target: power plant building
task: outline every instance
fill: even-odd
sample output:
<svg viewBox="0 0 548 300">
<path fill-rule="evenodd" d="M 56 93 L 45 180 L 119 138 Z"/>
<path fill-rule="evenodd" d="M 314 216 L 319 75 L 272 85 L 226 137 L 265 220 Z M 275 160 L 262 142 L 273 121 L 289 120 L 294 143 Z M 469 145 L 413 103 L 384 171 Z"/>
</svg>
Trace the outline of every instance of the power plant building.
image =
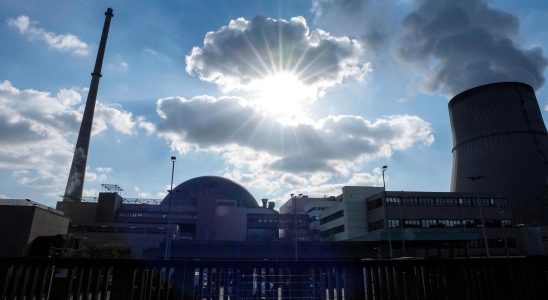
<svg viewBox="0 0 548 300">
<path fill-rule="evenodd" d="M 61 211 L 56 210 L 28 199 L 0 199 L 0 256 L 22 256 L 28 254 L 31 245 L 38 237 L 45 236 L 66 235 L 68 228 L 70 219 L 64 215 Z"/>
<path fill-rule="evenodd" d="M 449 110 L 453 139 L 453 161 L 451 185 L 451 192 L 476 192 L 484 194 L 494 193 L 502 195 L 512 202 L 514 217 L 518 223 L 548 225 L 548 199 L 546 191 L 548 174 L 548 135 L 533 88 L 527 84 L 516 82 L 500 82 L 476 87 L 456 95 L 449 103 Z"/>
<path fill-rule="evenodd" d="M 105 192 L 100 194 L 96 202 L 82 202 L 60 201 L 56 206 L 72 219 L 69 231 L 72 235 L 98 240 L 118 241 L 124 243 L 132 249 L 132 256 L 142 257 L 146 250 L 157 248 L 166 241 L 167 227 L 171 228 L 171 239 L 176 240 L 209 241 L 241 241 L 252 240 L 261 241 L 278 239 L 278 213 L 273 206 L 268 207 L 267 202 L 263 200 L 263 206 L 259 206 L 253 196 L 242 186 L 228 179 L 214 176 L 202 176 L 185 181 L 179 185 L 158 204 L 150 203 L 129 203 L 115 192 Z"/>
</svg>

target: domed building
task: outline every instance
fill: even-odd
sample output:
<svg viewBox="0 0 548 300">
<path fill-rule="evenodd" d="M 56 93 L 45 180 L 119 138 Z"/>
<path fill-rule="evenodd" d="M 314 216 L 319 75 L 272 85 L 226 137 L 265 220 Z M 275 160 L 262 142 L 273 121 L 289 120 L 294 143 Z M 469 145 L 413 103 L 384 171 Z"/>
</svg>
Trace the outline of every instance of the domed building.
<svg viewBox="0 0 548 300">
<path fill-rule="evenodd" d="M 255 208 L 259 207 L 254 197 L 241 185 L 229 179 L 216 176 L 201 176 L 183 182 L 173 189 L 173 194 L 165 197 L 162 202 L 162 205 L 168 205 L 171 197 L 171 201 L 172 205 L 184 205 L 197 206 L 199 202 L 205 201 L 209 202 L 213 201 L 218 202 L 226 201 L 226 204 L 239 207 Z"/>
<path fill-rule="evenodd" d="M 171 202 L 172 222 L 178 225 L 179 237 L 197 240 L 227 240 L 272 239 L 277 238 L 278 232 L 272 228 L 256 228 L 255 221 L 265 219 L 264 215 L 278 214 L 272 209 L 268 209 L 265 204 L 260 208 L 253 196 L 244 187 L 233 181 L 222 177 L 212 176 L 204 176 L 191 179 L 180 184 L 173 189 L 172 193 L 166 196 L 161 203 L 163 210 L 168 210 Z"/>
</svg>

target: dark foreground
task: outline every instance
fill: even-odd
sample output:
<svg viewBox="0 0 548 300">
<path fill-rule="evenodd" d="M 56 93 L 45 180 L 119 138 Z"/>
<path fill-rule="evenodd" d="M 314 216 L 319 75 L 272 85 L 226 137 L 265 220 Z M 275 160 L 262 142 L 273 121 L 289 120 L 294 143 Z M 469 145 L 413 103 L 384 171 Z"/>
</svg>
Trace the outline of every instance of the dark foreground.
<svg viewBox="0 0 548 300">
<path fill-rule="evenodd" d="M 246 261 L 194 260 L 153 261 L 119 260 L 26 258 L 0 258 L 1 299 L 222 299 L 451 299 L 548 299 L 548 257 L 529 257 L 522 258 L 459 259 L 449 260 L 362 260 L 290 261 L 252 260 Z"/>
</svg>

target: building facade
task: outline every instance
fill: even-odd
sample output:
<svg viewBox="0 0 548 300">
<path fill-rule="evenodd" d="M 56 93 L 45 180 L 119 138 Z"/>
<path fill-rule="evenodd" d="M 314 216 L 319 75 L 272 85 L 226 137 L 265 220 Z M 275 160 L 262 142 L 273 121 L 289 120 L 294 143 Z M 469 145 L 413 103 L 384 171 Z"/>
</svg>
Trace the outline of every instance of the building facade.
<svg viewBox="0 0 548 300">
<path fill-rule="evenodd" d="M 241 241 L 252 240 L 261 241 L 278 239 L 280 219 L 273 206 L 263 201 L 263 206 L 259 206 L 251 194 L 239 184 L 225 178 L 212 176 L 204 176 L 191 179 L 178 185 L 159 203 L 140 203 L 124 199 L 116 192 L 101 192 L 96 202 L 78 202 L 62 201 L 57 203 L 57 208 L 71 218 L 70 233 L 76 236 L 96 240 L 112 240 L 121 242 L 130 247 L 134 257 L 142 257 L 147 250 L 164 247 L 168 236 L 171 240 L 212 241 Z"/>
<path fill-rule="evenodd" d="M 62 212 L 43 205 L 27 199 L 0 199 L 0 222 L 2 226 L 0 226 L 0 256 L 23 256 L 27 254 L 30 245 L 34 242 L 37 237 L 44 236 L 67 235 L 69 220 Z"/>
</svg>

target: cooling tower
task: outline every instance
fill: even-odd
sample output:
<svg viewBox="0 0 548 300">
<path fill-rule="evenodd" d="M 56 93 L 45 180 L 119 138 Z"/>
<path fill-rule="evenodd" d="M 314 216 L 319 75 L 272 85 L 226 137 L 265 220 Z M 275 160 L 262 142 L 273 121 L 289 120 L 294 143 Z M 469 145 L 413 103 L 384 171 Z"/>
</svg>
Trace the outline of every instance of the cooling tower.
<svg viewBox="0 0 548 300">
<path fill-rule="evenodd" d="M 453 160 L 451 186 L 451 191 L 460 192 L 497 193 L 511 201 L 516 222 L 529 224 L 533 223 L 548 224 L 548 200 L 544 192 L 548 175 L 548 134 L 532 87 L 524 83 L 512 82 L 503 82 L 476 87 L 458 94 L 449 103 L 449 110 L 453 141 Z M 480 177 L 481 179 L 473 181 L 470 177 Z"/>
</svg>

